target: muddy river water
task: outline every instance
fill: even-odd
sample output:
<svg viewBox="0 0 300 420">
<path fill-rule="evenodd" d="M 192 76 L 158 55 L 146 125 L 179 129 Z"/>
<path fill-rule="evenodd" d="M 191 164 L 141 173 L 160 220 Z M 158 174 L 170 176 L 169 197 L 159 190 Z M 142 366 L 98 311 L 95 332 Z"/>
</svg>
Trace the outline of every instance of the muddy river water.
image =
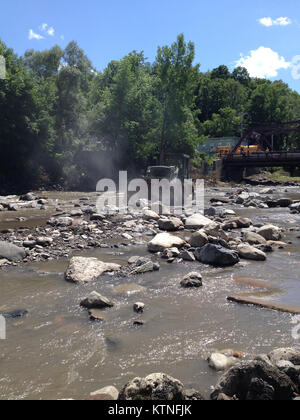
<svg viewBox="0 0 300 420">
<path fill-rule="evenodd" d="M 288 231 L 283 240 L 292 243 L 285 248 L 269 254 L 266 262 L 254 262 L 244 261 L 233 268 L 215 269 L 196 263 L 168 264 L 162 260 L 160 271 L 133 278 L 117 278 L 107 275 L 95 283 L 82 286 L 66 283 L 63 276 L 69 260 L 64 259 L 7 268 L 0 272 L 0 311 L 25 307 L 30 312 L 26 318 L 7 320 L 7 340 L 0 340 L 0 399 L 37 399 L 84 398 L 94 391 L 108 385 L 114 385 L 119 389 L 129 380 L 136 376 L 145 376 L 154 372 L 164 372 L 182 381 L 187 388 L 194 388 L 208 396 L 220 375 L 210 369 L 206 360 L 211 351 L 232 348 L 251 355 L 268 352 L 275 348 L 300 345 L 292 336 L 292 328 L 300 322 L 300 316 L 231 303 L 225 299 L 231 293 L 252 292 L 253 296 L 294 306 L 300 307 L 300 231 Z M 288 229 L 300 226 L 300 215 L 292 215 L 288 209 L 240 209 L 236 213 L 260 223 L 271 223 Z M 79 308 L 79 302 L 93 289 L 116 302 L 115 307 L 104 312 L 105 323 L 94 323 L 90 321 L 86 311 Z M 115 250 L 109 248 L 78 252 L 74 255 L 95 256 L 105 261 L 127 264 L 128 257 L 136 255 L 147 255 L 146 245 L 141 244 Z M 203 273 L 203 287 L 196 290 L 183 289 L 179 287 L 180 280 L 186 274 L 197 269 Z M 140 316 L 133 313 L 132 306 L 137 301 L 145 302 L 146 312 L 140 317 L 146 322 L 142 328 L 133 327 L 133 321 Z M 13 220 L 17 215 L 2 211 L 0 221 L 0 228 L 18 226 L 20 222 Z M 49 214 L 31 213 L 27 226 L 37 226 L 46 222 Z M 292 188 L 278 196 L 300 199 L 300 188 Z M 256 282 L 263 282 L 267 288 L 254 288 Z M 28 217 L 28 211 L 24 210 L 20 214 Z M 73 193 L 72 198 L 83 196 Z M 65 194 L 65 199 L 69 199 L 70 195 Z"/>
</svg>

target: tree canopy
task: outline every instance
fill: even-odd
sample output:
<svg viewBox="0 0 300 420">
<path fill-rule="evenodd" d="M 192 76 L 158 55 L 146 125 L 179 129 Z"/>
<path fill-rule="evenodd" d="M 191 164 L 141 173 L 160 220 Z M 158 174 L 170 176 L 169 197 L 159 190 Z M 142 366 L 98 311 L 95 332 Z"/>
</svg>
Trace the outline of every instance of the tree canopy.
<svg viewBox="0 0 300 420">
<path fill-rule="evenodd" d="M 0 55 L 6 60 L 6 78 L 0 81 L 0 188 L 8 190 L 30 188 L 59 184 L 64 187 L 75 188 L 83 174 L 78 169 L 75 158 L 82 149 L 107 152 L 119 158 L 122 168 L 140 170 L 150 164 L 159 163 L 163 164 L 167 153 L 186 153 L 193 156 L 199 143 L 206 137 L 240 136 L 242 128 L 260 123 L 285 122 L 300 119 L 300 95 L 281 81 L 251 78 L 246 68 L 238 67 L 231 72 L 224 64 L 207 72 L 200 72 L 200 65 L 194 63 L 196 47 L 181 34 L 172 45 L 158 47 L 156 58 L 153 63 L 149 63 L 142 52 L 133 51 L 120 60 L 110 62 L 103 71 L 97 71 L 83 50 L 73 41 L 63 50 L 57 45 L 49 50 L 41 51 L 29 50 L 20 58 L 0 40 Z M 299 137 L 277 136 L 275 140 L 276 148 L 286 147 L 299 148 Z"/>
</svg>

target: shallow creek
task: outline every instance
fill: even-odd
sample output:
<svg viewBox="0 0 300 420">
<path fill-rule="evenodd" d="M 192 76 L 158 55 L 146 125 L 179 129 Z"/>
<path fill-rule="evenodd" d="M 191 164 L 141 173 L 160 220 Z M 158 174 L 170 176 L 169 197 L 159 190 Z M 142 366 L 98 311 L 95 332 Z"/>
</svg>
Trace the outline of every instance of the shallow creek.
<svg viewBox="0 0 300 420">
<path fill-rule="evenodd" d="M 244 261 L 234 268 L 215 269 L 195 263 L 169 264 L 161 260 L 161 271 L 132 278 L 118 278 L 107 275 L 94 284 L 78 286 L 65 282 L 63 276 L 69 260 L 65 259 L 8 268 L 0 272 L 0 312 L 18 308 L 25 308 L 30 312 L 26 318 L 7 321 L 7 340 L 0 342 L 0 399 L 33 399 L 84 398 L 91 392 L 108 385 L 115 385 L 118 389 L 135 376 L 145 376 L 154 372 L 165 372 L 180 380 L 189 388 L 195 388 L 208 396 L 220 375 L 209 369 L 206 359 L 212 351 L 230 348 L 250 354 L 264 353 L 281 346 L 300 345 L 292 337 L 291 331 L 296 322 L 300 323 L 300 317 L 274 311 L 229 303 L 225 298 L 231 293 L 252 292 L 253 296 L 294 306 L 300 306 L 300 232 L 288 232 L 283 240 L 293 242 L 284 249 L 268 254 L 268 260 L 262 263 Z M 239 215 L 251 218 L 254 223 L 272 223 L 287 228 L 299 226 L 300 215 L 291 215 L 289 209 L 235 209 Z M 115 301 L 115 307 L 103 312 L 106 322 L 100 324 L 91 322 L 86 311 L 79 307 L 79 301 L 94 289 Z M 74 253 L 74 255 L 95 256 L 102 260 L 126 264 L 129 257 L 135 255 L 147 255 L 146 245 L 136 245 L 117 250 L 103 249 Z M 203 275 L 203 287 L 198 290 L 180 289 L 179 284 L 183 275 L 199 269 Z M 31 216 L 24 226 L 37 226 L 44 223 L 50 215 L 25 211 L 20 215 Z M 16 227 L 20 222 L 13 221 L 15 214 L 9 219 L 6 212 L 1 214 L 0 227 Z M 145 302 L 146 308 L 144 315 L 134 315 L 132 306 L 137 301 Z M 140 317 L 146 322 L 140 329 L 133 326 L 133 321 Z M 289 196 L 300 199 L 300 190 L 296 189 L 289 192 Z"/>
</svg>

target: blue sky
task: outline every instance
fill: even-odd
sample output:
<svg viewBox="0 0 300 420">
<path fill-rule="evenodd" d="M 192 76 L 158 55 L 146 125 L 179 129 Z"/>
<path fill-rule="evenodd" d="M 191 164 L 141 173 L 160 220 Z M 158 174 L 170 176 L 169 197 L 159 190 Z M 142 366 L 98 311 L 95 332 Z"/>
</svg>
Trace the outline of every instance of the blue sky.
<svg viewBox="0 0 300 420">
<path fill-rule="evenodd" d="M 1 0 L 0 36 L 5 43 L 19 54 L 23 54 L 26 49 L 32 48 L 42 50 L 58 44 L 64 47 L 72 40 L 76 40 L 85 51 L 97 69 L 101 70 L 113 59 L 117 60 L 133 50 L 144 51 L 150 62 L 154 60 L 158 45 L 171 44 L 179 33 L 184 33 L 187 40 L 194 41 L 196 48 L 196 62 L 201 64 L 201 70 L 206 71 L 224 63 L 232 70 L 238 61 L 247 67 L 253 76 L 263 76 L 273 79 L 282 79 L 294 89 L 300 92 L 300 0 L 253 0 L 249 3 L 238 0 L 142 0 L 15 0 L 9 1 Z"/>
</svg>

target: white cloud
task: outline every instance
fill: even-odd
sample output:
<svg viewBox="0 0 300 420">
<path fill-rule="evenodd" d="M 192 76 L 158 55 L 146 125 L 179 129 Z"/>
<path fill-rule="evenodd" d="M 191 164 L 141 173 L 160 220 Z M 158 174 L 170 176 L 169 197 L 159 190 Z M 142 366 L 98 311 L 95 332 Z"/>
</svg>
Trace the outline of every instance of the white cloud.
<svg viewBox="0 0 300 420">
<path fill-rule="evenodd" d="M 259 19 L 259 23 L 264 26 L 268 27 L 277 26 L 287 26 L 291 24 L 292 24 L 292 20 L 290 18 L 286 17 L 280 17 L 276 19 L 272 19 L 271 17 L 266 17 Z"/>
<path fill-rule="evenodd" d="M 54 36 L 55 35 L 55 31 L 54 27 L 48 27 L 50 26 L 46 23 L 43 23 L 43 24 L 39 26 L 40 31 L 41 31 L 50 36 Z"/>
<path fill-rule="evenodd" d="M 39 28 L 41 31 L 45 32 L 47 30 L 48 26 L 48 24 L 47 23 L 43 23 Z"/>
<path fill-rule="evenodd" d="M 292 22 L 290 18 L 286 17 L 281 17 L 277 19 L 276 19 L 274 24 L 277 25 L 282 26 L 286 26 L 292 24 Z"/>
<path fill-rule="evenodd" d="M 54 28 L 52 27 L 50 27 L 47 32 L 49 36 L 54 36 L 55 32 Z"/>
<path fill-rule="evenodd" d="M 249 56 L 243 56 L 242 54 L 240 60 L 235 65 L 245 67 L 248 71 L 251 77 L 265 78 L 270 77 L 268 78 L 278 77 L 278 71 L 282 69 L 288 69 L 291 65 L 291 63 L 286 61 L 284 57 L 281 56 L 270 48 L 268 48 L 261 46 L 256 50 L 252 50 Z"/>
<path fill-rule="evenodd" d="M 258 21 L 264 26 L 269 27 L 273 26 L 273 21 L 271 17 L 264 17 L 266 18 L 262 18 Z"/>
<path fill-rule="evenodd" d="M 29 40 L 34 40 L 32 39 L 40 40 L 45 38 L 41 35 L 36 33 L 31 29 L 29 31 L 29 37 L 28 35 Z"/>
</svg>

